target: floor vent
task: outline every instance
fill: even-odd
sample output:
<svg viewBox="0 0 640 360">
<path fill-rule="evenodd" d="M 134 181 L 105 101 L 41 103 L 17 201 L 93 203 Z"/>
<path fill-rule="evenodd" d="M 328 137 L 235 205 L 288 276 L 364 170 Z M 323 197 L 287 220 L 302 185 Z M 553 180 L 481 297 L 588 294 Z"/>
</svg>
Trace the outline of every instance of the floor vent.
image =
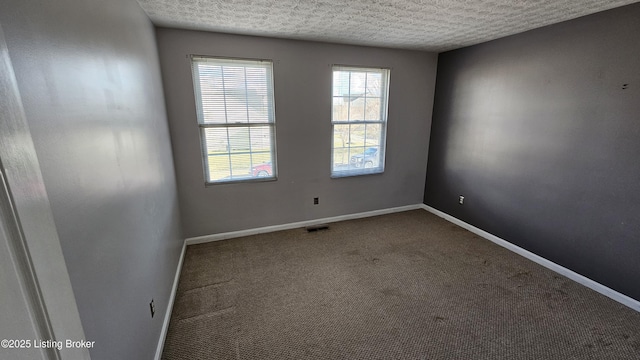
<svg viewBox="0 0 640 360">
<path fill-rule="evenodd" d="M 324 230 L 328 230 L 329 228 L 330 227 L 326 224 L 318 224 L 320 225 L 315 225 L 306 227 L 307 232 L 314 232 Z"/>
</svg>

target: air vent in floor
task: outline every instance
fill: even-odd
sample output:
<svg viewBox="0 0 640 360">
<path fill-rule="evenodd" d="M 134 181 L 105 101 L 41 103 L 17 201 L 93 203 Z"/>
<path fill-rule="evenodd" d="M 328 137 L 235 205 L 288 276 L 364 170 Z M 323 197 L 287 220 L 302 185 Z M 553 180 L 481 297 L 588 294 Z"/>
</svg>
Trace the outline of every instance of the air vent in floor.
<svg viewBox="0 0 640 360">
<path fill-rule="evenodd" d="M 330 227 L 326 224 L 321 224 L 317 225 L 314 225 L 306 227 L 307 232 L 314 232 L 324 230 L 328 230 L 329 228 Z"/>
</svg>

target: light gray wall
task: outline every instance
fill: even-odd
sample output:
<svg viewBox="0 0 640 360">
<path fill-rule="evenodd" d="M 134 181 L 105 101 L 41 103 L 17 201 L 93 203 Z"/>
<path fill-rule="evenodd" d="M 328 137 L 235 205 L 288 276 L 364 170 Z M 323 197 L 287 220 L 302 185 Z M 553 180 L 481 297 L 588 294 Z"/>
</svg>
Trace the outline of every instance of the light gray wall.
<svg viewBox="0 0 640 360">
<path fill-rule="evenodd" d="M 437 55 L 430 53 L 242 36 L 159 28 L 157 34 L 176 168 L 185 236 L 191 237 L 293 222 L 414 204 L 422 202 L 433 97 Z M 189 54 L 227 57 L 272 59 L 274 63 L 278 180 L 273 182 L 226 184 L 205 187 L 190 65 Z M 386 163 L 384 174 L 336 179 L 330 179 L 331 127 L 331 64 L 391 67 Z M 313 205 L 313 197 L 319 197 L 319 205 Z"/>
<path fill-rule="evenodd" d="M 0 17 L 41 169 L 86 337 L 97 342 L 91 353 L 92 359 L 150 359 L 154 356 L 181 248 L 181 239 L 175 178 L 153 26 L 134 0 L 58 0 L 54 1 L 4 0 L 0 6 Z M 149 302 L 154 297 L 157 311 L 155 318 L 150 317 Z"/>
<path fill-rule="evenodd" d="M 640 4 L 634 4 L 479 45 L 440 54 L 425 199 L 425 203 L 640 301 L 640 240 L 640 120 Z M 458 205 L 458 195 L 465 195 L 465 205 Z"/>
<path fill-rule="evenodd" d="M 70 280 L 57 234 L 50 205 L 33 142 L 25 115 L 17 83 L 0 23 L 0 229 L 0 330 L 0 339 L 81 339 L 85 338 Z M 0 349 L 4 357 L 16 359 L 54 358 L 56 351 L 60 359 L 89 359 L 89 349 L 49 349 L 42 351 L 32 349 Z"/>
</svg>

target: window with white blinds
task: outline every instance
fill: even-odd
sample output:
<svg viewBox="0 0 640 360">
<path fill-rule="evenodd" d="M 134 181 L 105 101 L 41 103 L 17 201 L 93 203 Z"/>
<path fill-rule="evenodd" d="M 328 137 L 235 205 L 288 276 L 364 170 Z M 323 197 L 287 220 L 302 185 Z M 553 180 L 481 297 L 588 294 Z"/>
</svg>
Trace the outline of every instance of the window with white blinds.
<svg viewBox="0 0 640 360">
<path fill-rule="evenodd" d="M 237 60 L 193 56 L 192 67 L 198 121 L 200 129 L 205 177 L 207 183 L 216 183 L 238 181 L 276 179 L 274 96 L 273 91 L 273 69 L 271 61 Z"/>
<path fill-rule="evenodd" d="M 389 69 L 333 66 L 332 99 L 332 177 L 337 177 L 380 173 L 384 172 L 389 76 Z"/>
</svg>

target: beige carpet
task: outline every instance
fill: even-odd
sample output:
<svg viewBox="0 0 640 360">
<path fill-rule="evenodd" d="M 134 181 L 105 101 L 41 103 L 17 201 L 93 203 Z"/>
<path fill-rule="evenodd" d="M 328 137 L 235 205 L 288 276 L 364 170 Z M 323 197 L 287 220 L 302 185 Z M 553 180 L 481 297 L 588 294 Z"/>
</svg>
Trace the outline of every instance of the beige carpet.
<svg viewBox="0 0 640 360">
<path fill-rule="evenodd" d="M 162 359 L 522 359 L 640 359 L 640 314 L 601 295 L 433 215 L 423 210 L 407 212 L 330 224 L 329 230 L 311 233 L 298 229 L 240 238 L 188 247 Z"/>
</svg>

